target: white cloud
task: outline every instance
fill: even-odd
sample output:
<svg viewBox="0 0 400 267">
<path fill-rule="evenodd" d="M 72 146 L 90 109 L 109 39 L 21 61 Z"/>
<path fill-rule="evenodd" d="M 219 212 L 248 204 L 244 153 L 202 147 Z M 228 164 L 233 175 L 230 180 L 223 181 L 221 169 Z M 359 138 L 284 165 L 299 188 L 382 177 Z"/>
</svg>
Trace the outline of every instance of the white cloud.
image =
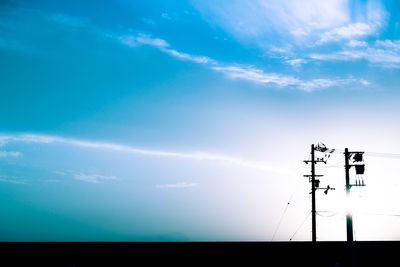
<svg viewBox="0 0 400 267">
<path fill-rule="evenodd" d="M 343 39 L 348 39 L 359 38 L 367 36 L 372 34 L 376 32 L 376 27 L 377 26 L 366 23 L 354 23 L 341 27 L 336 28 L 324 33 L 321 37 L 317 42 L 317 44 L 324 44 L 330 42 L 335 42 L 339 41 Z"/>
<path fill-rule="evenodd" d="M 298 28 L 296 29 L 290 31 L 292 32 L 290 32 L 293 36 L 298 37 L 303 37 L 308 35 L 309 33 L 308 31 L 302 28 Z"/>
<path fill-rule="evenodd" d="M 189 61 L 200 64 L 215 64 L 216 62 L 216 61 L 205 56 L 195 56 L 172 49 L 162 49 L 162 51 L 174 57 L 182 60 Z"/>
<path fill-rule="evenodd" d="M 351 48 L 358 47 L 367 47 L 368 45 L 368 43 L 364 41 L 354 40 L 350 40 L 347 44 L 348 47 L 353 47 Z"/>
<path fill-rule="evenodd" d="M 119 37 L 119 40 L 124 44 L 132 47 L 136 47 L 142 45 L 147 45 L 155 47 L 160 49 L 163 48 L 169 47 L 169 45 L 165 40 L 157 38 L 154 38 L 148 35 L 140 34 L 138 35 L 131 35 Z"/>
<path fill-rule="evenodd" d="M 292 44 L 294 48 L 308 48 L 333 42 L 347 42 L 351 40 L 363 39 L 372 35 L 378 35 L 386 25 L 388 13 L 381 1 L 370 0 L 364 1 L 338 0 L 309 0 L 305 1 L 291 0 L 280 1 L 258 0 L 249 1 L 231 0 L 214 1 L 210 0 L 193 0 L 195 6 L 212 26 L 218 26 L 241 41 L 246 44 L 251 43 L 265 49 L 266 44 L 278 47 L 283 46 L 288 43 Z"/>
<path fill-rule="evenodd" d="M 292 60 L 287 60 L 284 62 L 292 66 L 293 67 L 300 67 L 301 65 L 306 63 L 307 62 L 303 59 L 290 59 Z"/>
<path fill-rule="evenodd" d="M 363 79 L 360 79 L 360 83 L 364 85 L 364 86 L 368 86 L 372 84 L 367 80 Z"/>
<path fill-rule="evenodd" d="M 8 176 L 0 175 L 0 182 L 10 183 L 20 185 L 26 185 L 27 183 L 27 182 L 19 178 L 20 177 Z"/>
<path fill-rule="evenodd" d="M 134 35 L 118 37 L 122 44 L 132 47 L 136 47 L 142 45 L 148 45 L 154 47 L 167 54 L 178 59 L 208 66 L 212 70 L 222 73 L 231 78 L 236 79 L 240 79 L 266 85 L 274 85 L 280 87 L 293 87 L 305 91 L 311 91 L 318 89 L 338 86 L 343 84 L 343 80 L 316 79 L 310 80 L 302 80 L 298 78 L 286 75 L 274 73 L 266 73 L 262 70 L 257 68 L 239 65 L 230 65 L 219 62 L 218 61 L 205 56 L 196 56 L 175 50 L 171 48 L 168 42 L 162 39 L 152 37 L 148 35 L 140 34 L 136 36 Z M 293 59 L 291 60 L 287 60 L 286 63 L 296 67 L 307 62 L 303 59 Z M 282 49 L 271 47 L 277 52 L 286 52 L 290 48 L 280 48 Z"/>
<path fill-rule="evenodd" d="M 193 183 L 181 182 L 177 182 L 179 183 L 167 184 L 157 184 L 156 186 L 157 188 L 166 189 L 178 189 L 194 187 L 198 186 L 198 183 Z"/>
<path fill-rule="evenodd" d="M 356 84 L 365 86 L 370 84 L 369 82 L 367 85 L 367 81 L 363 79 L 357 79 L 350 78 L 346 79 L 315 79 L 308 81 L 302 81 L 300 85 L 303 90 L 308 91 L 312 91 L 318 89 L 328 88 L 333 87 L 338 87 L 347 85 L 352 84 Z"/>
<path fill-rule="evenodd" d="M 162 18 L 166 20 L 172 20 L 171 16 L 167 13 L 165 12 L 164 11 L 161 15 L 161 19 Z"/>
<path fill-rule="evenodd" d="M 140 34 L 138 35 L 121 36 L 119 39 L 121 43 L 132 47 L 137 47 L 141 45 L 148 45 L 154 47 L 167 54 L 173 57 L 177 58 L 181 60 L 193 62 L 199 64 L 215 64 L 216 62 L 208 57 L 204 56 L 199 56 L 193 55 L 178 51 L 174 49 L 171 49 L 169 43 L 162 39 L 154 38 L 149 35 Z"/>
<path fill-rule="evenodd" d="M 266 73 L 259 69 L 253 67 L 233 66 L 225 66 L 223 67 L 217 66 L 212 69 L 222 72 L 231 78 L 236 79 L 241 79 L 251 81 L 260 84 L 265 85 L 272 84 L 281 87 L 285 87 L 289 86 L 298 88 L 298 89 L 310 92 L 319 89 L 342 86 L 343 85 L 353 83 L 360 83 L 359 80 L 353 79 L 322 79 L 302 80 L 295 77 L 283 75 L 272 73 Z"/>
<path fill-rule="evenodd" d="M 0 158 L 9 157 L 21 157 L 23 154 L 21 152 L 13 151 L 0 151 Z"/>
<path fill-rule="evenodd" d="M 268 50 L 273 53 L 280 54 L 288 54 L 292 52 L 292 48 L 289 46 L 284 47 L 271 46 Z"/>
<path fill-rule="evenodd" d="M 351 5 L 352 13 L 352 18 L 350 22 L 337 27 L 331 28 L 330 30 L 323 32 L 316 44 L 319 45 L 331 42 L 338 42 L 343 40 L 347 40 L 362 39 L 368 36 L 375 35 L 379 33 L 384 26 L 386 22 L 387 14 L 384 7 L 379 1 L 369 0 L 370 1 L 355 3 L 348 3 L 348 9 Z M 351 44 L 358 46 L 363 43 L 358 43 L 353 41 L 348 44 L 351 46 Z"/>
<path fill-rule="evenodd" d="M 255 82 L 261 84 L 272 84 L 283 87 L 286 86 L 295 85 L 300 81 L 295 78 L 290 76 L 286 76 L 273 73 L 266 73 L 259 69 L 252 67 L 247 67 L 238 65 L 234 66 L 228 66 L 215 66 L 211 68 L 214 70 L 223 73 L 229 77 L 235 79 L 241 79 L 250 81 Z"/>
<path fill-rule="evenodd" d="M 375 43 L 376 46 L 381 48 L 388 49 L 396 51 L 396 50 L 400 50 L 400 40 L 377 40 Z"/>
<path fill-rule="evenodd" d="M 78 180 L 90 183 L 98 183 L 111 180 L 115 180 L 118 178 L 115 176 L 106 176 L 98 174 L 92 174 L 78 173 L 74 173 L 73 176 L 76 180 Z"/>
<path fill-rule="evenodd" d="M 400 42 L 397 40 L 394 41 L 390 40 L 378 40 L 371 46 L 364 47 L 364 46 L 353 47 L 352 49 L 344 49 L 340 51 L 327 54 L 318 53 L 310 54 L 309 58 L 316 60 L 323 61 L 355 61 L 364 60 L 374 65 L 387 68 L 400 68 Z"/>
<path fill-rule="evenodd" d="M 379 49 L 371 48 L 366 51 L 360 52 L 359 51 L 356 55 L 357 59 L 364 59 L 370 62 L 370 63 L 384 67 L 391 68 L 399 68 L 400 66 L 400 54 L 394 51 Z"/>
<path fill-rule="evenodd" d="M 284 36 L 290 33 L 297 37 L 302 37 L 307 35 L 314 30 L 328 29 L 340 26 L 350 22 L 350 10 L 347 0 L 316 0 L 300 1 L 296 0 L 276 1 L 255 0 L 251 1 L 231 0 L 214 1 L 210 0 L 195 0 L 194 4 L 203 15 L 210 23 L 218 25 L 235 36 L 240 39 L 247 38 L 255 39 L 257 41 L 274 33 Z"/>
<path fill-rule="evenodd" d="M 270 164 L 266 162 L 254 161 L 228 155 L 205 152 L 186 152 L 168 151 L 137 148 L 132 146 L 110 143 L 89 141 L 48 135 L 22 134 L 17 134 L 15 135 L 0 135 L 0 140 L 7 143 L 15 142 L 30 143 L 53 144 L 64 144 L 78 147 L 110 151 L 131 154 L 147 156 L 185 159 L 189 160 L 206 161 L 233 165 L 239 167 L 248 168 L 261 171 L 272 172 L 283 175 L 292 174 L 292 172 L 283 167 Z"/>
</svg>

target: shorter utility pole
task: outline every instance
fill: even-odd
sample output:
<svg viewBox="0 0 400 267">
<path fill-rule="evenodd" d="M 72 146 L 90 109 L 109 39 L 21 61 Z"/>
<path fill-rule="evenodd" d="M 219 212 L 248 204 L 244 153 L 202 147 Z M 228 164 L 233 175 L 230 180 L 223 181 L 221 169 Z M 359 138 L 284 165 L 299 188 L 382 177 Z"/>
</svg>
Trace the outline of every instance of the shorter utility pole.
<svg viewBox="0 0 400 267">
<path fill-rule="evenodd" d="M 364 152 L 349 152 L 347 147 L 346 149 L 345 147 L 344 157 L 345 155 L 345 172 L 346 192 L 346 196 L 348 203 L 350 200 L 350 190 L 352 186 L 365 186 L 364 180 L 360 181 L 356 180 L 356 184 L 351 184 L 350 181 L 350 168 L 354 166 L 356 170 L 356 174 L 360 174 L 360 175 L 364 174 L 365 166 L 365 164 L 359 164 L 353 165 L 349 164 L 350 159 L 352 159 L 354 163 L 355 162 L 363 162 L 363 156 Z M 346 220 L 347 238 L 347 242 L 353 242 L 353 230 L 352 211 L 348 210 L 346 212 Z"/>
</svg>

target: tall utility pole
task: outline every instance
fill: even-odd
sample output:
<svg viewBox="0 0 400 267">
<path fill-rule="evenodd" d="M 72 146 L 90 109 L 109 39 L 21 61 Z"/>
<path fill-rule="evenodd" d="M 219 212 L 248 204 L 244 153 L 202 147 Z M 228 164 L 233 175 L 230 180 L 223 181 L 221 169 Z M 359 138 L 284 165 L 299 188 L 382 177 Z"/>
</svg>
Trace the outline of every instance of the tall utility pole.
<svg viewBox="0 0 400 267">
<path fill-rule="evenodd" d="M 315 164 L 319 162 L 322 162 L 327 163 L 324 160 L 319 158 L 315 159 L 315 153 L 316 147 L 315 149 L 314 144 L 312 144 L 311 147 L 311 160 L 304 160 L 305 164 L 311 163 L 311 175 L 304 175 L 304 177 L 308 177 L 311 184 L 312 206 L 311 212 L 312 214 L 312 242 L 316 242 L 316 204 L 315 193 L 317 189 L 326 189 L 326 193 L 329 190 L 334 189 L 329 187 L 326 188 L 319 188 L 320 180 L 316 179 L 316 177 L 321 177 L 324 175 L 316 175 L 315 172 Z"/>
<path fill-rule="evenodd" d="M 356 174 L 364 174 L 365 166 L 366 165 L 362 164 L 350 165 L 349 162 L 350 158 L 353 157 L 353 162 L 362 162 L 363 160 L 363 156 L 364 152 L 349 152 L 347 147 L 346 149 L 345 147 L 345 153 L 344 151 L 345 158 L 345 162 L 346 190 L 346 194 L 347 200 L 349 203 L 350 197 L 350 190 L 352 186 L 365 186 L 364 180 L 359 182 L 357 179 L 356 184 L 351 184 L 350 181 L 350 171 L 349 171 L 352 166 L 354 166 L 356 170 Z M 347 242 L 353 242 L 353 229 L 352 214 L 350 210 L 349 209 L 346 213 L 346 220 L 347 238 Z"/>
<path fill-rule="evenodd" d="M 347 147 L 346 149 L 345 147 L 345 153 L 344 151 L 345 159 L 345 165 L 346 185 L 346 193 L 347 201 L 351 200 L 350 199 L 350 191 L 351 187 L 350 182 L 350 176 L 349 172 L 350 168 L 349 163 L 350 154 Z M 352 215 L 350 210 L 347 210 L 346 213 L 346 220 L 347 238 L 347 242 L 352 242 L 353 240 L 353 230 Z"/>
</svg>

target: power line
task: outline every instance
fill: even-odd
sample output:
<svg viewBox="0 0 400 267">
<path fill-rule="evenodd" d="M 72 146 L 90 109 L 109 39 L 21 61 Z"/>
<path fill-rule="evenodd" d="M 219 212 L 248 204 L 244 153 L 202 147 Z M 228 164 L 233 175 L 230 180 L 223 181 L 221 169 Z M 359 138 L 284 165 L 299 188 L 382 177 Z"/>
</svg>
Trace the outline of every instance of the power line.
<svg viewBox="0 0 400 267">
<path fill-rule="evenodd" d="M 301 228 L 307 220 L 311 213 L 312 212 L 309 212 L 301 224 L 297 229 L 293 235 L 291 236 L 290 240 L 291 242 L 293 238 Z"/>
<path fill-rule="evenodd" d="M 365 152 L 366 155 L 374 157 L 380 157 L 387 158 L 400 159 L 400 154 L 394 153 L 390 153 L 374 152 Z"/>
<path fill-rule="evenodd" d="M 337 216 L 339 212 L 333 212 L 332 214 L 328 215 L 324 215 L 320 214 L 324 212 L 322 211 L 317 211 L 317 215 L 321 217 L 327 217 L 327 218 L 336 216 L 336 214 Z"/>
<path fill-rule="evenodd" d="M 365 155 L 373 157 L 380 157 L 387 158 L 400 159 L 400 155 L 399 153 L 395 153 L 379 152 L 366 151 L 365 154 Z M 334 149 L 332 153 L 343 153 L 344 151 L 345 150 L 339 149 Z"/>
<path fill-rule="evenodd" d="M 383 216 L 399 217 L 400 217 L 400 214 L 395 214 L 379 213 L 363 213 L 367 215 Z"/>
<path fill-rule="evenodd" d="M 289 199 L 286 206 L 285 207 L 278 224 L 276 228 L 272 237 L 271 241 L 274 240 L 276 234 L 278 230 L 279 229 L 284 217 L 284 216 L 286 213 L 291 202 L 292 198 L 295 193 L 295 190 L 294 190 Z"/>
</svg>

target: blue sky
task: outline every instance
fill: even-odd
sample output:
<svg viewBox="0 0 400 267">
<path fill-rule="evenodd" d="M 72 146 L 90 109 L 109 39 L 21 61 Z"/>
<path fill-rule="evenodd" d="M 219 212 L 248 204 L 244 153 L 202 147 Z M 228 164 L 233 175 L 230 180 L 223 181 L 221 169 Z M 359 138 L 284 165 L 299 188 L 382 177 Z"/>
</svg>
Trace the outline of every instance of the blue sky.
<svg viewBox="0 0 400 267">
<path fill-rule="evenodd" d="M 0 240 L 271 240 L 285 205 L 293 193 L 292 202 L 274 239 L 288 240 L 310 211 L 308 184 L 301 176 L 309 171 L 302 161 L 308 156 L 310 144 L 322 141 L 329 147 L 374 152 L 399 153 L 400 147 L 398 140 L 400 44 L 400 7 L 396 1 L 273 1 L 262 0 L 250 1 L 155 1 L 38 1 L 8 0 L 0 3 L 0 191 L 2 195 Z M 375 214 L 398 214 L 398 182 L 395 175 L 399 171 L 397 159 L 370 157 L 366 153 L 366 188 L 353 190 L 358 212 L 354 220 L 358 240 L 391 240 L 400 238 L 399 217 Z M 329 196 L 319 195 L 318 210 L 332 212 L 332 217 L 318 217 L 318 236 L 320 240 L 345 240 L 344 214 L 338 205 L 344 198 L 342 155 L 338 154 L 331 158 L 332 166 L 318 170 L 330 178 L 322 182 L 338 187 Z M 308 219 L 293 240 L 309 240 L 311 227 Z"/>
</svg>

